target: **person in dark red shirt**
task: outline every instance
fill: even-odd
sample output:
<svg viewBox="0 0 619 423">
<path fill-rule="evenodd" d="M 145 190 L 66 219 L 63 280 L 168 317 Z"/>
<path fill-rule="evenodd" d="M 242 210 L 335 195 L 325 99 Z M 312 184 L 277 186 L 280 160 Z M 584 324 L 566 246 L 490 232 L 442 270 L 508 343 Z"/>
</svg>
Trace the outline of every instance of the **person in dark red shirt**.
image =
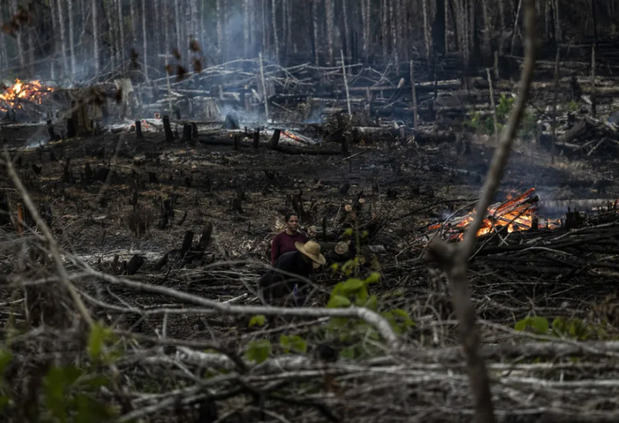
<svg viewBox="0 0 619 423">
<path fill-rule="evenodd" d="M 274 266 L 275 268 L 268 271 L 259 281 L 259 287 L 262 299 L 270 304 L 276 303 L 284 297 L 291 296 L 296 306 L 300 306 L 304 304 L 310 288 L 306 281 L 314 269 L 326 263 L 326 259 L 321 253 L 321 246 L 315 241 L 310 240 L 305 243 L 295 242 L 295 250 L 283 253 L 277 260 Z"/>
<path fill-rule="evenodd" d="M 306 235 L 300 232 L 298 228 L 299 220 L 298 215 L 290 213 L 285 216 L 286 225 L 286 229 L 282 232 L 274 237 L 271 244 L 271 264 L 274 265 L 279 257 L 283 254 L 290 251 L 296 251 L 295 242 L 305 243 L 308 239 Z"/>
</svg>

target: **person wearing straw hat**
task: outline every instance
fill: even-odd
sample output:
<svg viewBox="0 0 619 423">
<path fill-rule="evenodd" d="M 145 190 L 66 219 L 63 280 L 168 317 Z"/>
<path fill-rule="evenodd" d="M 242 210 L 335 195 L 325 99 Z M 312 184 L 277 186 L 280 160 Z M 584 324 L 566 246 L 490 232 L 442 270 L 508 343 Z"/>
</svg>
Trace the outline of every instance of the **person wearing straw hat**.
<svg viewBox="0 0 619 423">
<path fill-rule="evenodd" d="M 271 243 L 271 264 L 274 266 L 280 256 L 286 252 L 295 251 L 295 242 L 305 243 L 308 239 L 306 235 L 299 231 L 299 216 L 294 213 L 289 213 L 285 215 L 286 226 L 285 230 L 274 237 Z"/>
<path fill-rule="evenodd" d="M 306 282 L 292 275 L 307 279 L 314 269 L 326 264 L 326 258 L 320 253 L 321 248 L 318 242 L 310 240 L 306 242 L 295 242 L 296 251 L 290 251 L 283 254 L 277 259 L 273 269 L 268 272 L 260 279 L 259 284 L 263 297 L 266 302 L 271 303 L 275 300 L 292 294 L 294 300 L 296 305 L 302 305 L 305 300 L 306 292 L 308 287 Z"/>
</svg>

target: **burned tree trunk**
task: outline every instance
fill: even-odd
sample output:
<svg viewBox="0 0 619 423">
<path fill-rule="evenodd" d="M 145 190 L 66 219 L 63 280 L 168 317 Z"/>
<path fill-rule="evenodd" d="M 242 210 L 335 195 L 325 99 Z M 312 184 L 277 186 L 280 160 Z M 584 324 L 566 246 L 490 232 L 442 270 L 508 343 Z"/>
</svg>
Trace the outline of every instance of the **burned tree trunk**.
<svg viewBox="0 0 619 423">
<path fill-rule="evenodd" d="M 274 52 L 275 58 L 278 62 L 280 58 L 279 49 L 279 37 L 278 35 L 276 14 L 277 10 L 276 4 L 276 0 L 271 0 L 271 16 L 273 36 Z"/>
<path fill-rule="evenodd" d="M 327 37 L 328 59 L 328 64 L 331 65 L 333 64 L 334 56 L 334 13 L 332 0 L 324 0 L 325 11 L 326 23 Z"/>
<path fill-rule="evenodd" d="M 97 4 L 96 0 L 91 0 L 92 29 L 93 33 L 93 55 L 95 76 L 99 75 L 99 40 L 98 23 Z"/>
<path fill-rule="evenodd" d="M 58 19 L 59 23 L 59 28 L 61 48 L 61 54 L 63 62 L 63 75 L 66 76 L 69 68 L 68 64 L 65 34 L 65 30 L 64 17 L 62 5 L 63 0 L 56 0 L 57 4 Z"/>
</svg>

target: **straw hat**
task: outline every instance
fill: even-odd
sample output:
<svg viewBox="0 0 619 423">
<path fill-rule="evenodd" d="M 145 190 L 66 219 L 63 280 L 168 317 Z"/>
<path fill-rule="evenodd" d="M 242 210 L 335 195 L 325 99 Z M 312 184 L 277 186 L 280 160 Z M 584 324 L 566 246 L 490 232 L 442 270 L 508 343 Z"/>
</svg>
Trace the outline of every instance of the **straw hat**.
<svg viewBox="0 0 619 423">
<path fill-rule="evenodd" d="M 309 240 L 305 243 L 299 242 L 295 242 L 296 249 L 316 263 L 322 265 L 326 264 L 326 259 L 320 252 L 321 247 L 317 242 Z"/>
</svg>

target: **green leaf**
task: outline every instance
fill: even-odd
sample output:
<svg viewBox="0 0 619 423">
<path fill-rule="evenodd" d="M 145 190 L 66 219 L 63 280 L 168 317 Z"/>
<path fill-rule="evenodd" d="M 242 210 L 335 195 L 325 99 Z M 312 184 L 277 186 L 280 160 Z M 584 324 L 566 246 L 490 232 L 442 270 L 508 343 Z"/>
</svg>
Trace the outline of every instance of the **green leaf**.
<svg viewBox="0 0 619 423">
<path fill-rule="evenodd" d="M 327 308 L 334 308 L 347 307 L 351 305 L 351 303 L 349 299 L 341 295 L 332 295 L 327 305 Z"/>
<path fill-rule="evenodd" d="M 262 326 L 264 325 L 266 321 L 266 317 L 263 315 L 255 315 L 251 317 L 251 318 L 248 325 L 250 328 L 254 326 Z"/>
<path fill-rule="evenodd" d="M 348 228 L 344 231 L 343 235 L 346 236 L 351 236 L 353 234 L 353 230 L 352 228 Z"/>
<path fill-rule="evenodd" d="M 376 311 L 377 307 L 377 302 L 378 300 L 376 295 L 373 295 L 368 298 L 363 306 L 371 310 Z"/>
<path fill-rule="evenodd" d="M 60 367 L 55 366 L 50 368 L 43 380 L 46 404 L 53 416 L 62 421 L 66 421 L 67 411 L 71 404 L 67 396 L 70 388 L 82 374 L 81 370 L 72 366 Z"/>
<path fill-rule="evenodd" d="M 411 327 L 415 327 L 415 322 L 411 319 L 407 311 L 397 308 L 392 310 L 391 310 L 394 316 L 395 316 L 399 317 L 402 321 L 405 328 Z"/>
<path fill-rule="evenodd" d="M 89 335 L 88 344 L 87 348 L 90 359 L 94 361 L 102 359 L 102 356 L 105 344 L 111 338 L 112 334 L 111 330 L 99 323 L 95 323 L 92 327 Z"/>
<path fill-rule="evenodd" d="M 79 423 L 103 422 L 110 421 L 114 416 L 113 409 L 84 394 L 77 394 L 75 400 L 77 411 L 74 422 Z"/>
<path fill-rule="evenodd" d="M 364 281 L 357 278 L 350 278 L 345 281 L 340 283 L 336 286 L 337 292 L 345 295 L 353 293 L 365 286 Z"/>
<path fill-rule="evenodd" d="M 549 323 L 547 319 L 543 317 L 531 316 L 523 319 L 515 323 L 514 329 L 520 331 L 529 331 L 538 334 L 547 334 L 549 329 Z"/>
<path fill-rule="evenodd" d="M 301 337 L 297 335 L 293 335 L 289 336 L 285 335 L 281 335 L 279 340 L 281 346 L 286 353 L 293 351 L 299 353 L 307 353 L 307 342 Z"/>
<path fill-rule="evenodd" d="M 249 343 L 246 351 L 245 356 L 248 360 L 260 363 L 266 360 L 270 356 L 272 349 L 271 344 L 269 340 L 256 340 Z"/>
<path fill-rule="evenodd" d="M 342 349 L 339 354 L 340 357 L 345 359 L 349 359 L 351 360 L 357 358 L 358 354 L 358 350 L 355 346 L 351 346 Z"/>
<path fill-rule="evenodd" d="M 372 272 L 365 280 L 365 283 L 369 284 L 378 282 L 379 281 L 381 276 L 380 273 L 376 272 Z"/>
</svg>

